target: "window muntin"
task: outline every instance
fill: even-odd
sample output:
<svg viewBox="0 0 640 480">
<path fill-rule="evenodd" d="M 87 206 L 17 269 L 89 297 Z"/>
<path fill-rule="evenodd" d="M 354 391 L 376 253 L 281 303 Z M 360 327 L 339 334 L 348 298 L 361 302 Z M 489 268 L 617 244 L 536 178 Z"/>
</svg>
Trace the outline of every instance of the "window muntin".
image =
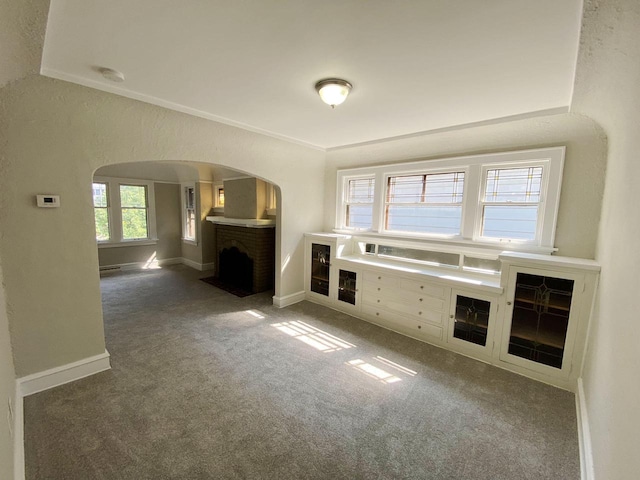
<svg viewBox="0 0 640 480">
<path fill-rule="evenodd" d="M 345 226 L 349 228 L 360 229 L 371 229 L 373 222 L 374 190 L 375 186 L 375 180 L 372 176 L 367 178 L 348 179 L 346 188 L 345 209 Z"/>
<path fill-rule="evenodd" d="M 395 176 L 388 176 L 387 181 L 384 221 L 384 230 L 391 231 L 456 236 L 461 234 L 462 211 L 465 171 L 432 173 Z"/>
<path fill-rule="evenodd" d="M 481 202 L 482 214 L 480 237 L 521 241 L 535 241 L 538 231 L 539 205 L 542 197 L 543 167 L 538 165 L 512 168 L 494 168 L 486 170 L 484 182 L 485 186 Z"/>
<path fill-rule="evenodd" d="M 96 240 L 100 242 L 107 241 L 111 239 L 109 216 L 109 206 L 108 184 L 101 182 L 94 182 L 92 185 L 96 236 Z"/>
<path fill-rule="evenodd" d="M 184 187 L 183 192 L 184 197 L 183 200 L 184 204 L 183 213 L 183 236 L 185 240 L 195 241 L 196 237 L 196 193 L 195 186 L 192 185 Z"/>
</svg>

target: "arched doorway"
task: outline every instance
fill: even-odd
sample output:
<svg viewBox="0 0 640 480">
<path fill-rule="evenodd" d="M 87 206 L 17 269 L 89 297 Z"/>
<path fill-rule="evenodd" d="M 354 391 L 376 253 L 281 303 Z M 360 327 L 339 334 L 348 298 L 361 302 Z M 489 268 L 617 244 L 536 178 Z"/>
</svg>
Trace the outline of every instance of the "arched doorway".
<svg viewBox="0 0 640 480">
<path fill-rule="evenodd" d="M 279 188 L 264 180 L 234 169 L 202 163 L 186 162 L 152 161 L 109 165 L 95 171 L 92 184 L 93 200 L 100 273 L 105 274 L 124 270 L 160 268 L 164 265 L 183 264 L 238 287 L 242 286 L 251 293 L 273 290 L 278 277 L 276 268 L 278 252 L 276 233 L 279 222 Z M 229 260 L 229 252 L 238 252 L 246 257 L 248 261 Z M 241 265 L 245 265 L 245 271 L 237 273 Z M 252 270 L 246 271 L 246 265 L 250 265 Z"/>
</svg>

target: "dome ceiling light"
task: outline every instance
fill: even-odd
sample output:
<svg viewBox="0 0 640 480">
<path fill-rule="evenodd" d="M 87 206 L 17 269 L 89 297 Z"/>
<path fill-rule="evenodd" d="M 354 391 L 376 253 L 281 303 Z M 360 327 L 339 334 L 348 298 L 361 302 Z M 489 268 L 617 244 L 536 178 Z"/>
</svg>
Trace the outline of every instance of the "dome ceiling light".
<svg viewBox="0 0 640 480">
<path fill-rule="evenodd" d="M 333 78 L 321 80 L 315 84 L 315 88 L 322 100 L 333 108 L 337 105 L 339 105 L 343 103 L 352 89 L 352 85 L 345 80 Z"/>
<path fill-rule="evenodd" d="M 124 82 L 125 78 L 123 73 L 113 69 L 105 67 L 98 68 L 99 73 L 101 73 L 104 78 L 117 83 Z"/>
</svg>

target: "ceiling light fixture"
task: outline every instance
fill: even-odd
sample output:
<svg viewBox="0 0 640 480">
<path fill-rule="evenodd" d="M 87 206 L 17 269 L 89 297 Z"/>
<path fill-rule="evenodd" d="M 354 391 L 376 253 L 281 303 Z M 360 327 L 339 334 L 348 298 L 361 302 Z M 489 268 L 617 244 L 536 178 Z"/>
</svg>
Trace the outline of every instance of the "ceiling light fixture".
<svg viewBox="0 0 640 480">
<path fill-rule="evenodd" d="M 120 83 L 124 81 L 125 78 L 123 73 L 113 69 L 105 67 L 101 67 L 99 70 L 103 77 L 111 81 Z"/>
<path fill-rule="evenodd" d="M 337 105 L 341 104 L 344 102 L 352 88 L 351 84 L 345 80 L 333 78 L 329 78 L 320 81 L 316 83 L 315 88 L 322 100 L 333 108 Z"/>
</svg>

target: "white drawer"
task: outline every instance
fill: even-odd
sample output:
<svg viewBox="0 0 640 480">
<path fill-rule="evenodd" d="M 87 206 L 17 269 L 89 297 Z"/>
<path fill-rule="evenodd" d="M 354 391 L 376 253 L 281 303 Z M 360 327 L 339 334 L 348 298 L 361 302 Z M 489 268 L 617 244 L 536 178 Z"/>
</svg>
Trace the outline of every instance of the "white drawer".
<svg viewBox="0 0 640 480">
<path fill-rule="evenodd" d="M 444 311 L 444 305 L 440 306 L 443 308 L 429 308 L 425 305 L 409 303 L 382 297 L 365 292 L 362 297 L 362 301 L 363 305 L 367 305 L 378 309 L 382 309 L 392 314 L 397 313 L 410 316 L 418 320 L 442 325 L 446 317 L 447 312 Z"/>
<path fill-rule="evenodd" d="M 378 308 L 374 306 L 363 305 L 362 309 L 362 313 L 370 317 L 376 322 L 389 328 L 399 327 L 403 330 L 411 330 L 413 335 L 437 339 L 442 339 L 442 328 L 434 325 L 428 324 L 399 315 L 391 313 L 383 309 Z"/>
<path fill-rule="evenodd" d="M 424 293 L 419 293 L 398 288 L 381 285 L 376 285 L 365 281 L 363 288 L 363 296 L 369 297 L 369 303 L 382 303 L 383 300 L 396 301 L 403 304 L 413 306 L 418 310 L 425 309 L 432 309 L 443 312 L 448 309 L 448 299 L 439 298 L 428 295 Z"/>
<path fill-rule="evenodd" d="M 384 298 L 375 293 L 369 292 L 365 290 L 363 293 L 361 298 L 363 303 L 366 303 L 372 305 L 380 305 L 384 299 Z"/>
<path fill-rule="evenodd" d="M 385 301 L 383 305 L 386 308 L 391 311 L 409 315 L 420 320 L 440 324 L 442 325 L 444 313 L 440 311 L 429 309 L 422 306 L 417 306 L 395 301 Z"/>
<path fill-rule="evenodd" d="M 428 283 L 412 280 L 401 280 L 400 285 L 401 289 L 405 291 L 417 292 L 434 297 L 445 299 L 448 297 L 449 288 Z"/>
<path fill-rule="evenodd" d="M 396 296 L 402 292 L 398 286 L 379 284 L 373 283 L 365 280 L 362 287 L 363 291 L 371 294 L 387 296 L 388 297 L 392 297 Z"/>
<path fill-rule="evenodd" d="M 369 271 L 363 271 L 363 277 L 364 281 L 377 286 L 399 286 L 401 279 L 398 277 L 390 276 L 385 274 L 381 274 Z"/>
</svg>

